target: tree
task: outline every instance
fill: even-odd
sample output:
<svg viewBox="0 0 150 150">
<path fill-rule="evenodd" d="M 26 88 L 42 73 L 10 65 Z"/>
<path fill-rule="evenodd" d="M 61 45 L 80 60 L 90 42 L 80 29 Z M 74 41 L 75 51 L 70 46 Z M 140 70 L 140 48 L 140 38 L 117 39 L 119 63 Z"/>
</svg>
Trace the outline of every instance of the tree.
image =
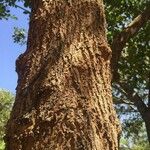
<svg viewBox="0 0 150 150">
<path fill-rule="evenodd" d="M 7 126 L 7 130 L 5 139 L 8 150 L 27 149 L 38 149 L 42 150 L 49 149 L 81 149 L 92 150 L 101 149 L 118 150 L 118 134 L 120 130 L 119 124 L 113 107 L 111 92 L 111 84 L 110 65 L 111 51 L 107 43 L 105 27 L 106 23 L 102 1 L 93 0 L 67 1 L 57 0 L 59 1 L 51 1 L 33 0 L 31 5 L 32 9 L 30 20 L 30 25 L 26 52 L 19 57 L 16 63 L 16 70 L 19 76 L 15 103 L 9 120 Z"/>
<path fill-rule="evenodd" d="M 150 45 L 148 44 L 150 36 L 149 27 L 150 29 L 149 19 L 150 21 L 150 4 L 148 0 L 143 1 L 141 0 L 138 1 L 134 0 L 130 0 L 126 1 L 122 0 L 123 1 L 114 1 L 116 2 L 108 1 L 106 2 L 107 6 L 106 9 L 108 24 L 108 32 L 109 42 L 111 46 L 112 50 L 112 66 L 113 78 L 113 87 L 114 103 L 121 105 L 120 110 L 125 109 L 125 111 L 133 113 L 138 112 L 140 113 L 141 117 L 145 123 L 147 131 L 148 137 L 149 142 L 150 140 L 150 110 L 149 99 L 150 88 L 149 84 L 150 78 L 149 74 L 150 72 L 150 66 L 149 62 L 150 54 Z M 135 117 L 132 118 L 135 119 Z"/>
<path fill-rule="evenodd" d="M 12 107 L 12 104 L 14 100 L 14 96 L 10 92 L 6 91 L 0 89 L 0 150 L 3 150 L 4 148 L 4 143 L 3 138 L 5 134 L 5 126 L 10 114 L 10 111 Z"/>
</svg>

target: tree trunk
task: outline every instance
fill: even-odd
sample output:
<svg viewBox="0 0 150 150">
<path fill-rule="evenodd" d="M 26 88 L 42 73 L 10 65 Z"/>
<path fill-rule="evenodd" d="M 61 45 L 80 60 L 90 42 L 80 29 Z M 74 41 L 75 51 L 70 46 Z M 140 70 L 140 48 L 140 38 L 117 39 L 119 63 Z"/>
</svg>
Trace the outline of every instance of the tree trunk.
<svg viewBox="0 0 150 150">
<path fill-rule="evenodd" d="M 150 107 L 146 107 L 144 110 L 144 107 L 140 107 L 143 108 L 143 113 L 141 113 L 142 118 L 145 124 L 147 135 L 148 141 L 150 146 Z"/>
<path fill-rule="evenodd" d="M 32 0 L 32 12 L 30 20 L 30 24 L 27 48 L 26 52 L 19 57 L 16 63 L 16 69 L 19 77 L 18 82 L 16 98 L 10 119 L 7 125 L 7 129 L 6 138 L 5 138 L 7 150 L 118 150 L 118 140 L 119 124 L 113 107 L 111 91 L 111 84 L 110 65 L 111 51 L 107 44 L 105 25 L 105 18 L 102 0 L 51 0 L 47 1 L 39 0 Z"/>
<path fill-rule="evenodd" d="M 148 118 L 146 122 L 145 120 L 145 125 L 148 139 L 149 145 L 150 143 L 150 119 Z"/>
</svg>

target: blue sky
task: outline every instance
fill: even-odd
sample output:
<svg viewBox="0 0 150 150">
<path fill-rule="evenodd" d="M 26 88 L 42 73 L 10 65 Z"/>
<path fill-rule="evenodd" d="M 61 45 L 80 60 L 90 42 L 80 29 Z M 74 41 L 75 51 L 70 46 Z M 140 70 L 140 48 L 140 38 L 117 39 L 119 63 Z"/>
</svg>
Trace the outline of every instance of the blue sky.
<svg viewBox="0 0 150 150">
<path fill-rule="evenodd" d="M 15 93 L 15 89 L 17 84 L 17 75 L 15 71 L 15 61 L 19 55 L 25 51 L 26 49 L 26 45 L 20 46 L 20 45 L 13 42 L 12 36 L 14 29 L 14 27 L 22 27 L 28 30 L 28 15 L 24 15 L 22 10 L 21 9 L 11 8 L 11 14 L 15 14 L 13 15 L 17 16 L 18 20 L 11 19 L 7 20 L 0 20 L 0 59 L 0 88 L 8 90 L 14 93 Z"/>
</svg>

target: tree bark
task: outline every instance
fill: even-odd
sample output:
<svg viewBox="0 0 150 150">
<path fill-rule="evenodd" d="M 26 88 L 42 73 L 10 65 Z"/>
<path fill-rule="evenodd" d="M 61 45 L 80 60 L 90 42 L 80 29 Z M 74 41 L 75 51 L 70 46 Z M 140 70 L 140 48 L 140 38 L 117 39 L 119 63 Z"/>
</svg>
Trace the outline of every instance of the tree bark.
<svg viewBox="0 0 150 150">
<path fill-rule="evenodd" d="M 9 122 L 8 120 L 6 137 L 5 138 L 7 150 L 92 150 L 118 150 L 118 135 L 120 128 L 113 106 L 111 91 L 111 84 L 110 65 L 111 51 L 107 44 L 105 25 L 105 18 L 103 4 L 102 0 L 51 0 L 47 1 L 37 0 L 32 0 L 32 9 L 28 39 L 27 48 L 26 52 L 19 57 L 16 63 L 16 68 L 18 75 L 18 82 L 16 98 Z"/>
</svg>

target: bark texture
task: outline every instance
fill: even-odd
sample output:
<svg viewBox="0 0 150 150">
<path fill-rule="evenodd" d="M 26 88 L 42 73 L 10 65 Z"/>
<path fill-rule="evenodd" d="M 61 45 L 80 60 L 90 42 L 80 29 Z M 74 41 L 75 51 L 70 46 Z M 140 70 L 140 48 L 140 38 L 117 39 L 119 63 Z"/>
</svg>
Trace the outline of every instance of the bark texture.
<svg viewBox="0 0 150 150">
<path fill-rule="evenodd" d="M 31 16 L 27 48 L 26 52 L 19 57 L 16 63 L 16 68 L 18 75 L 18 82 L 16 98 L 10 119 L 7 125 L 7 131 L 5 140 L 7 144 L 7 150 L 118 150 L 118 142 L 119 124 L 113 107 L 111 91 L 110 61 L 111 57 L 111 51 L 107 44 L 107 41 L 105 31 L 105 20 L 103 4 L 102 0 L 32 0 L 32 12 Z"/>
</svg>

